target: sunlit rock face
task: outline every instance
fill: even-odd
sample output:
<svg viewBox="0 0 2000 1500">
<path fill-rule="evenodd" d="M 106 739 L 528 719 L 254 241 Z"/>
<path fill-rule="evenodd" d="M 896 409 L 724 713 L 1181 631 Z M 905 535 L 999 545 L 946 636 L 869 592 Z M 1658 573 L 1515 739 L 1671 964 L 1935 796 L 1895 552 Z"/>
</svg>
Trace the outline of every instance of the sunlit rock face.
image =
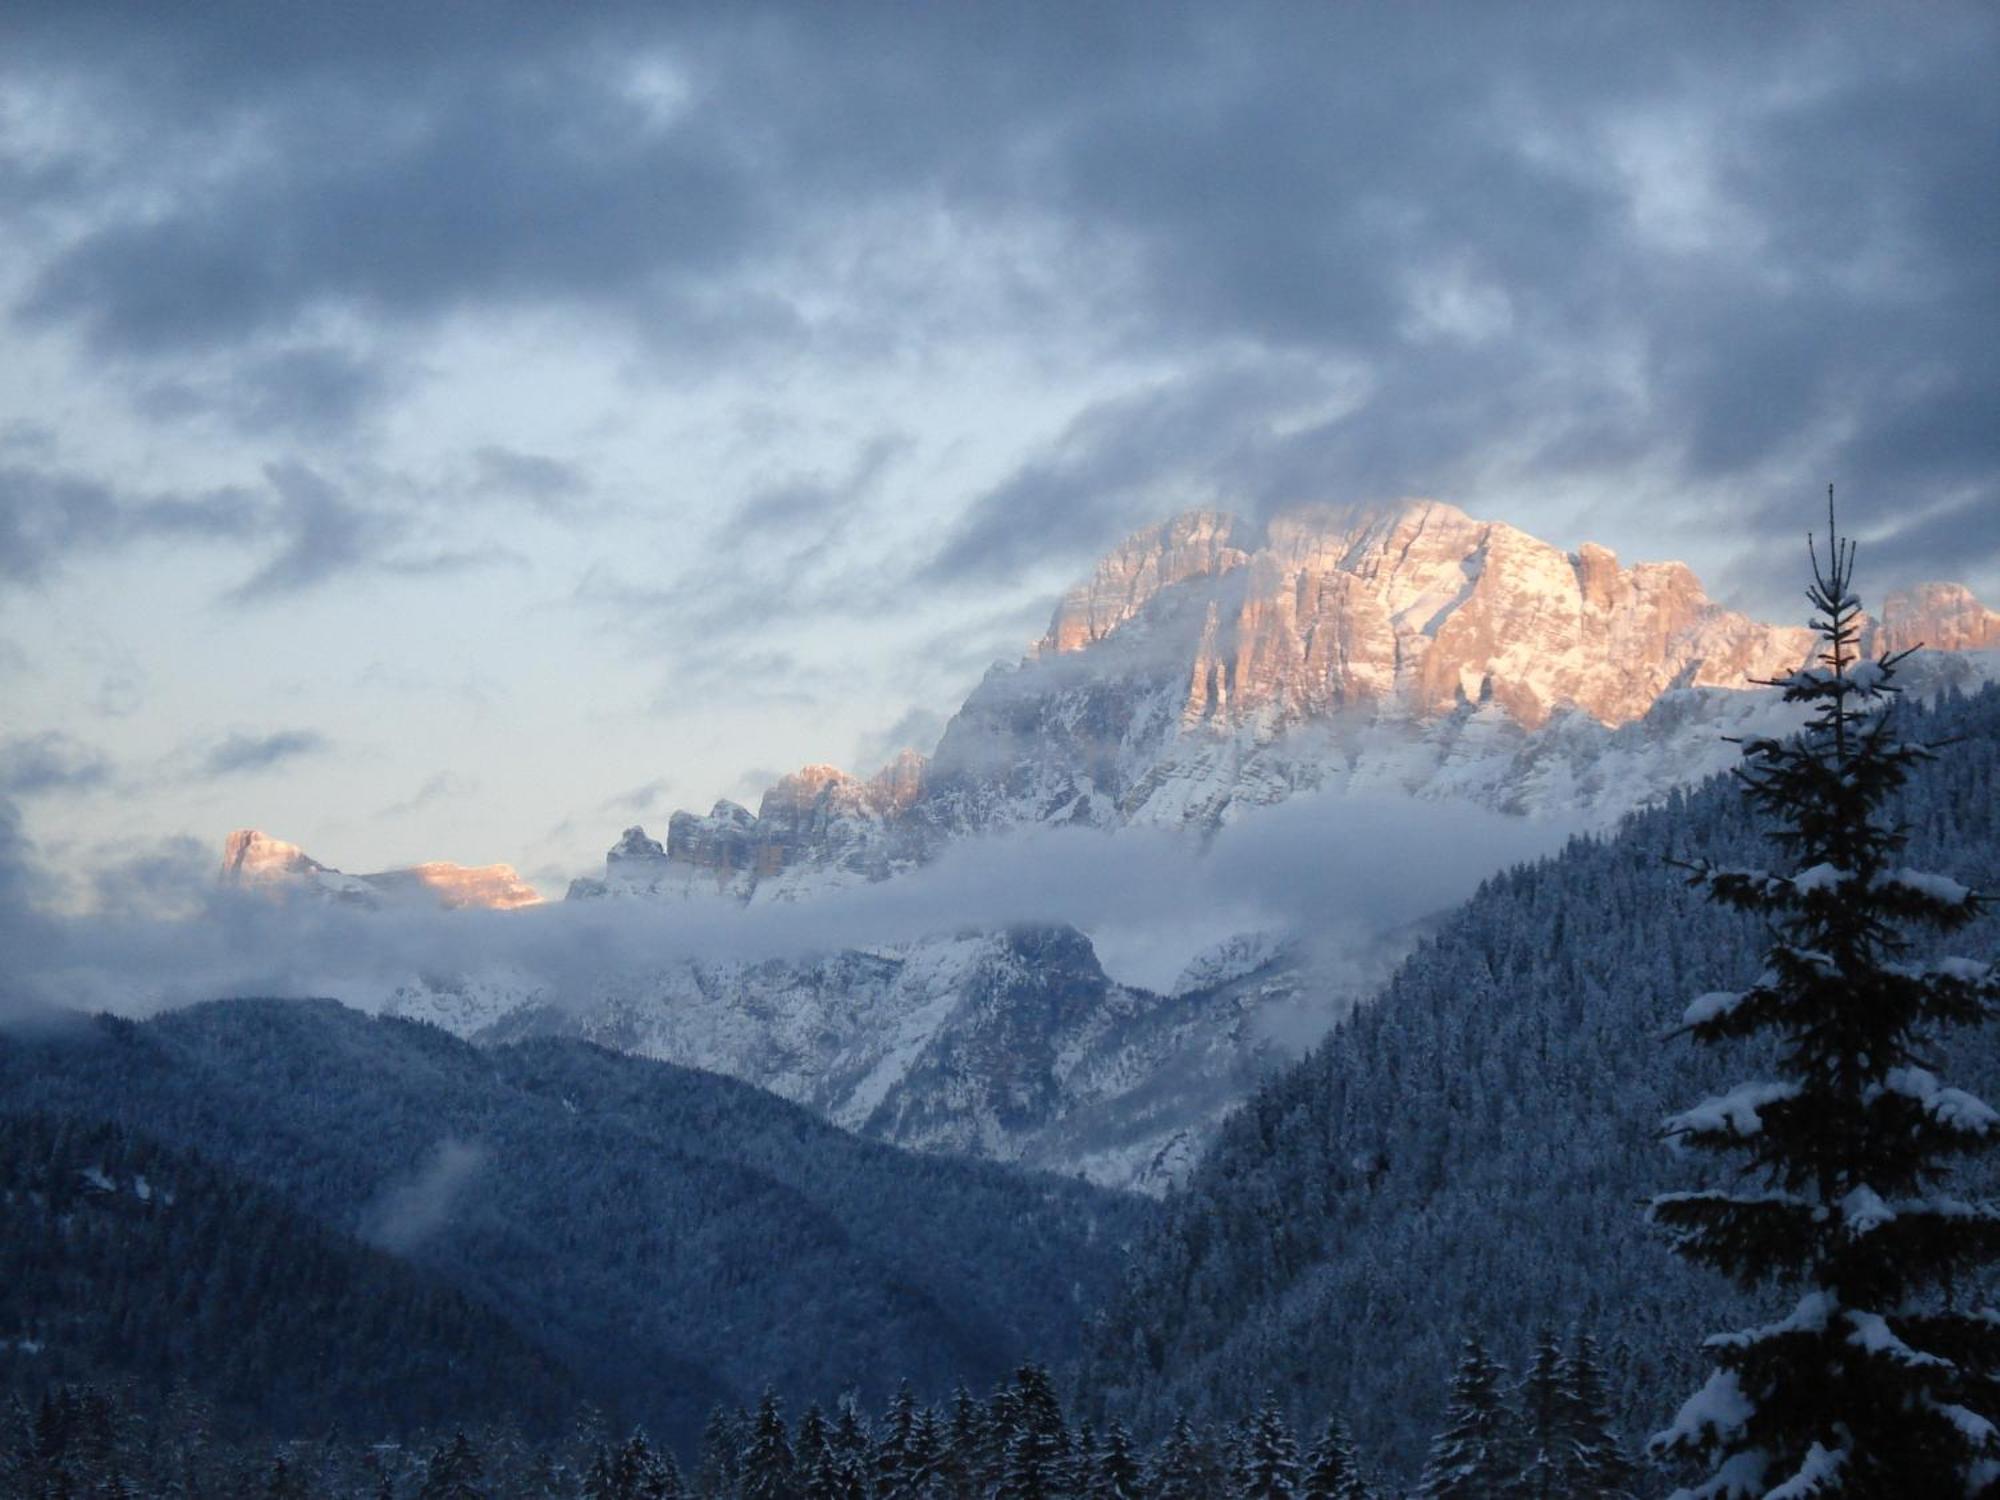
<svg viewBox="0 0 2000 1500">
<path fill-rule="evenodd" d="M 468 867 L 446 862 L 427 862 L 412 867 L 360 875 L 348 875 L 312 859 L 297 846 L 250 828 L 227 835 L 221 874 L 222 883 L 280 896 L 302 894 L 373 906 L 399 901 L 428 901 L 447 908 L 515 909 L 539 903 L 540 895 L 507 864 Z"/>
<path fill-rule="evenodd" d="M 230 833 L 225 840 L 221 878 L 228 883 L 252 884 L 325 871 L 326 867 L 309 858 L 299 846 L 274 838 L 256 829 L 241 829 Z"/>
<path fill-rule="evenodd" d="M 1886 596 L 1877 622 L 1864 638 L 1864 647 L 1872 654 L 1884 651 L 1899 652 L 1922 648 L 1945 651 L 1970 651 L 2000 648 L 2000 613 L 1985 607 L 1962 584 L 1926 583 Z"/>
<path fill-rule="evenodd" d="M 426 894 L 445 908 L 473 908 L 508 910 L 539 904 L 541 896 L 522 880 L 511 865 L 500 863 L 472 868 L 447 862 L 426 862 L 409 868 L 356 877 L 386 894 Z"/>
<path fill-rule="evenodd" d="M 1029 826 L 1149 824 L 1207 834 L 1247 809 L 1317 790 L 1461 798 L 1506 811 L 1602 823 L 1734 760 L 1725 734 L 1785 732 L 1794 722 L 1756 682 L 1790 672 L 1813 648 L 1807 628 L 1764 624 L 1713 603 L 1682 563 L 1626 564 L 1594 543 L 1571 552 L 1433 500 L 1382 506 L 1303 506 L 1259 525 L 1213 509 L 1190 512 L 1135 533 L 1058 603 L 1046 632 L 1019 664 L 994 668 L 964 702 L 928 763 L 913 754 L 866 783 L 817 765 L 773 785 L 756 814 L 722 803 L 705 818 L 677 813 L 664 850 L 675 883 L 763 898 L 893 874 L 971 833 Z M 1962 654 L 2000 645 L 2000 618 L 1957 585 L 1927 585 L 1887 599 L 1869 644 L 1896 650 L 1920 640 L 1933 649 L 1911 666 L 1913 687 L 1975 678 L 1991 668 Z M 603 881 L 578 882 L 580 895 L 621 888 L 613 868 Z"/>
<path fill-rule="evenodd" d="M 718 893 L 739 897 L 787 898 L 807 888 L 881 879 L 918 859 L 904 815 L 921 797 L 927 763 L 922 755 L 905 750 L 874 777 L 863 781 L 826 764 L 809 766 L 778 780 L 765 793 L 755 814 L 733 801 L 718 801 L 706 817 L 683 811 L 672 815 L 665 844 L 648 837 L 642 827 L 628 828 L 607 855 L 605 875 L 573 880 L 568 893 L 571 900 L 640 895 L 688 897 Z"/>
<path fill-rule="evenodd" d="M 1039 649 L 1043 655 L 1089 648 L 1179 586 L 1199 596 L 1199 607 L 1177 609 L 1178 638 L 1160 643 L 1184 662 L 1188 685 L 1183 725 L 1255 723 L 1270 730 L 1363 704 L 1432 719 L 1462 703 L 1490 699 L 1524 727 L 1537 728 L 1559 709 L 1577 709 L 1610 726 L 1637 719 L 1672 685 L 1739 686 L 1747 675 L 1782 672 L 1802 659 L 1811 639 L 1804 629 L 1761 625 L 1709 602 L 1691 571 L 1677 562 L 1622 568 L 1614 554 L 1591 543 L 1569 554 L 1505 524 L 1475 520 L 1451 505 L 1426 501 L 1385 508 L 1307 508 L 1277 517 L 1259 534 L 1232 518 L 1202 512 L 1140 534 L 1101 564 L 1091 582 L 1065 599 Z"/>
</svg>

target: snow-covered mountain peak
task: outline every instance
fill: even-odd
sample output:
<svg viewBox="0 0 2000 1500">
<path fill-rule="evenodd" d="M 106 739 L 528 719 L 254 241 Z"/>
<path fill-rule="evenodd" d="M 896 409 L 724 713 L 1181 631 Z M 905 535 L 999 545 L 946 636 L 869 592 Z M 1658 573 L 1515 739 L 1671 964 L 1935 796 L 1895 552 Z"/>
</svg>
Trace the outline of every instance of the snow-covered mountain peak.
<svg viewBox="0 0 2000 1500">
<path fill-rule="evenodd" d="M 298 846 L 275 838 L 256 829 L 245 828 L 233 831 L 225 837 L 221 879 L 229 883 L 251 884 L 322 871 L 326 868 L 313 860 Z"/>
<path fill-rule="evenodd" d="M 1056 605 L 1046 633 L 1023 660 L 991 669 L 949 723 L 931 761 L 907 755 L 868 782 L 817 764 L 773 784 L 755 814 L 723 802 L 706 817 L 679 812 L 646 881 L 579 881 L 574 894 L 696 888 L 780 899 L 907 870 L 965 836 L 1023 826 L 1144 824 L 1209 833 L 1244 810 L 1317 789 L 1468 799 L 1505 810 L 1602 822 L 1726 762 L 1725 730 L 1784 731 L 1790 723 L 1756 682 L 1789 673 L 1813 648 L 1808 629 L 1761 623 L 1711 601 L 1683 562 L 1624 563 L 1607 547 L 1587 542 L 1570 551 L 1435 499 L 1385 504 L 1305 504 L 1254 523 L 1221 510 L 1193 510 L 1135 532 Z M 1957 585 L 1927 585 L 1887 600 L 1877 641 L 1897 650 L 1920 639 L 1953 662 L 1918 678 L 1976 677 L 1987 669 L 1962 652 L 2000 643 L 2000 618 Z"/>
<path fill-rule="evenodd" d="M 1193 510 L 1137 532 L 1098 564 L 1091 578 L 1063 597 L 1035 653 L 1039 656 L 1081 650 L 1099 641 L 1139 613 L 1161 590 L 1196 578 L 1213 578 L 1245 565 L 1261 538 L 1259 529 L 1224 511 Z"/>
<path fill-rule="evenodd" d="M 1863 645 L 1872 651 L 1904 651 L 1919 647 L 1947 651 L 1968 651 L 2000 648 L 2000 611 L 1989 610 L 1963 584 L 1932 582 L 1893 592 L 1885 597 L 1877 629 Z"/>
<path fill-rule="evenodd" d="M 1692 571 L 1679 562 L 1622 567 L 1611 550 L 1591 543 L 1570 554 L 1504 523 L 1479 520 L 1442 501 L 1412 500 L 1389 506 L 1305 506 L 1279 514 L 1258 530 L 1218 512 L 1193 512 L 1134 535 L 1059 605 L 1035 658 L 1093 650 L 1121 631 L 1141 627 L 1186 673 L 1183 727 L 1255 724 L 1267 733 L 1360 706 L 1429 723 L 1464 703 L 1490 700 L 1523 726 L 1537 728 L 1559 710 L 1577 709 L 1609 726 L 1633 721 L 1674 684 L 1731 686 L 1796 665 L 1810 644 L 1802 630 L 1760 625 L 1708 601 Z"/>
<path fill-rule="evenodd" d="M 297 893 L 375 906 L 388 901 L 426 900 L 447 908 L 481 908 L 509 910 L 540 903 L 540 895 L 507 864 L 470 867 L 440 860 L 363 875 L 349 875 L 311 858 L 298 846 L 252 829 L 239 829 L 226 836 L 220 880 L 225 884 L 281 897 Z"/>
</svg>

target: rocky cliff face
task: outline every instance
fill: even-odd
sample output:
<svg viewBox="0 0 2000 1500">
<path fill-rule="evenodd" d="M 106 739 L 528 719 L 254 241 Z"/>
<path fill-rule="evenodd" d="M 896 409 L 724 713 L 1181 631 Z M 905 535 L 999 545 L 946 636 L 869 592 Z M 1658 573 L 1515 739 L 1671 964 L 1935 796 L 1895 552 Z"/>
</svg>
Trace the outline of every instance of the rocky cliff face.
<svg viewBox="0 0 2000 1500">
<path fill-rule="evenodd" d="M 649 837 L 641 827 L 628 828 L 607 855 L 605 875 L 574 880 L 568 893 L 571 900 L 640 895 L 686 897 L 719 892 L 745 899 L 758 892 L 767 898 L 796 895 L 807 887 L 881 879 L 920 860 L 916 829 L 905 816 L 921 796 L 927 763 L 922 755 L 906 750 L 875 776 L 864 781 L 825 765 L 813 765 L 780 779 L 764 793 L 757 814 L 727 799 L 717 802 L 706 817 L 683 811 L 672 815 L 665 844 Z"/>
<path fill-rule="evenodd" d="M 724 802 L 706 818 L 676 814 L 660 865 L 642 882 L 580 881 L 572 894 L 704 885 L 744 897 L 794 896 L 822 885 L 877 879 L 920 863 L 964 835 L 1032 824 L 1157 825 L 1208 833 L 1245 809 L 1313 790 L 1370 790 L 1477 801 L 1503 810 L 1607 822 L 1670 788 L 1730 763 L 1722 731 L 1783 732 L 1786 716 L 1750 684 L 1792 670 L 1812 647 L 1807 629 L 1763 624 L 1711 602 L 1681 563 L 1625 565 L 1599 545 L 1567 553 L 1508 525 L 1475 519 L 1449 505 L 1421 500 L 1383 508 L 1307 506 L 1257 526 L 1221 512 L 1195 511 L 1136 533 L 1058 604 L 1045 635 L 1019 665 L 995 667 L 950 722 L 931 762 L 914 756 L 868 784 L 813 766 L 771 789 L 757 815 Z M 1928 644 L 1919 680 L 1964 680 L 1985 668 L 1935 656 L 2000 646 L 2000 618 L 1957 585 L 1928 585 L 1888 599 L 1866 642 L 1876 650 Z"/>
<path fill-rule="evenodd" d="M 1796 665 L 1810 645 L 1806 630 L 1760 625 L 1709 602 L 1690 569 L 1675 563 L 1623 567 L 1609 550 L 1588 544 L 1571 555 L 1505 524 L 1477 520 L 1444 503 L 1418 502 L 1384 509 L 1314 507 L 1277 517 L 1260 534 L 1225 516 L 1184 517 L 1138 535 L 1102 564 L 1090 583 L 1063 600 L 1037 655 L 1084 651 L 1176 589 L 1185 593 L 1160 644 L 1187 674 L 1180 727 L 1254 725 L 1267 732 L 1359 707 L 1427 721 L 1464 704 L 1492 700 L 1524 728 L 1537 728 L 1559 710 L 1579 711 L 1610 727 L 1638 718 L 1672 685 L 1740 686 L 1748 675 L 1768 675 Z"/>
<path fill-rule="evenodd" d="M 1961 652 L 2000 648 L 2000 613 L 1986 608 L 1962 585 L 1932 582 L 1886 596 L 1877 625 L 1864 637 L 1864 648 L 1872 653 L 1886 651 L 1899 652 L 1921 647 L 1939 651 Z"/>
<path fill-rule="evenodd" d="M 448 862 L 431 862 L 372 874 L 348 875 L 312 859 L 297 846 L 252 829 L 242 829 L 227 835 L 220 878 L 226 884 L 276 895 L 301 894 L 371 906 L 401 901 L 428 901 L 447 908 L 515 909 L 540 903 L 540 895 L 507 864 L 468 867 Z"/>
</svg>

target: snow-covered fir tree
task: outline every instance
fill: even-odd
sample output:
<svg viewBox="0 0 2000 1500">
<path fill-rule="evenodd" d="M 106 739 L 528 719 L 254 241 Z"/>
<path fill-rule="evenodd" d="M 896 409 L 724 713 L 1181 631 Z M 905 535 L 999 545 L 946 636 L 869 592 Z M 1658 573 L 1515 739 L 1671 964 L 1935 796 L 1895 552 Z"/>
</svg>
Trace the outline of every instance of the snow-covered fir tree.
<svg viewBox="0 0 2000 1500">
<path fill-rule="evenodd" d="M 1298 1492 L 1299 1468 L 1296 1442 L 1275 1399 L 1267 1396 L 1251 1423 L 1242 1460 L 1243 1479 L 1239 1494 L 1242 1500 L 1291 1500 Z"/>
<path fill-rule="evenodd" d="M 1029 1363 L 1017 1370 L 1006 1411 L 1009 1424 L 998 1494 L 1001 1500 L 1043 1500 L 1062 1493 L 1067 1475 L 1071 1442 L 1053 1380 L 1047 1368 Z"/>
<path fill-rule="evenodd" d="M 1176 1415 L 1149 1468 L 1148 1489 L 1157 1500 L 1201 1500 L 1214 1492 L 1218 1478 L 1213 1458 L 1199 1438 L 1186 1414 Z"/>
<path fill-rule="evenodd" d="M 427 1466 L 417 1500 L 483 1500 L 484 1466 L 465 1433 L 459 1432 L 433 1452 Z"/>
<path fill-rule="evenodd" d="M 1503 1369 L 1489 1356 L 1477 1338 L 1468 1338 L 1453 1381 L 1442 1430 L 1434 1440 L 1417 1493 L 1424 1500 L 1510 1500 L 1515 1493 L 1519 1469 L 1516 1419 L 1503 1398 Z"/>
<path fill-rule="evenodd" d="M 1567 1461 L 1570 1493 L 1596 1500 L 1628 1500 L 1636 1480 L 1636 1469 L 1612 1427 L 1607 1412 L 1602 1377 L 1595 1342 L 1588 1334 L 1578 1332 L 1565 1363 L 1563 1377 L 1562 1450 Z"/>
<path fill-rule="evenodd" d="M 1320 1436 L 1307 1458 L 1300 1491 L 1301 1500 L 1372 1500 L 1373 1493 L 1362 1475 L 1354 1444 L 1343 1419 L 1336 1413 L 1328 1417 Z"/>
<path fill-rule="evenodd" d="M 1753 1040 L 1771 1051 L 1774 1075 L 1707 1100 L 1667 1122 L 1677 1142 L 1744 1158 L 1731 1186 L 1658 1196 L 1651 1209 L 1681 1254 L 1753 1288 L 1776 1282 L 1797 1294 L 1792 1310 L 1766 1325 L 1707 1338 L 1714 1373 L 1653 1446 L 1702 1472 L 1693 1496 L 1835 1495 L 1913 1497 L 1979 1494 L 2000 1475 L 2000 1315 L 1963 1299 L 1963 1278 L 2000 1250 L 2000 1207 L 1953 1198 L 1942 1184 L 1952 1158 L 1989 1148 L 2000 1129 L 2000 1114 L 1939 1078 L 1941 1033 L 2000 1011 L 2000 980 L 1988 961 L 1916 957 L 1913 933 L 1954 931 L 1977 915 L 1980 898 L 1951 878 L 1904 867 L 1905 834 L 1883 807 L 1936 748 L 1902 741 L 1893 727 L 1898 657 L 1858 658 L 1862 605 L 1851 589 L 1856 549 L 1835 532 L 1813 562 L 1812 604 L 1823 650 L 1782 684 L 1786 698 L 1809 708 L 1809 724 L 1796 739 L 1746 741 L 1740 776 L 1782 859 L 1775 870 L 1695 865 L 1692 878 L 1713 900 L 1764 917 L 1772 933 L 1761 974 L 1744 990 L 1703 994 L 1687 1007 L 1684 1029 L 1702 1043 Z"/>
<path fill-rule="evenodd" d="M 1137 1500 L 1145 1493 L 1140 1465 L 1134 1451 L 1130 1435 L 1122 1422 L 1112 1420 L 1097 1451 L 1087 1491 L 1090 1500 Z"/>
<path fill-rule="evenodd" d="M 1520 1439 L 1523 1464 L 1515 1491 L 1525 1500 L 1562 1500 L 1570 1494 L 1571 1466 L 1566 1450 L 1566 1374 L 1561 1346 L 1554 1333 L 1545 1330 L 1539 1337 L 1527 1370 L 1518 1386 L 1516 1401 L 1521 1420 Z"/>
<path fill-rule="evenodd" d="M 882 1500 L 904 1500 L 915 1491 L 912 1479 L 915 1464 L 914 1446 L 917 1423 L 917 1404 L 911 1387 L 906 1380 L 899 1386 L 884 1416 L 874 1453 L 875 1493 Z"/>
<path fill-rule="evenodd" d="M 749 1444 L 742 1457 L 739 1494 L 742 1500 L 795 1500 L 797 1493 L 796 1461 L 775 1392 L 767 1389 L 761 1398 L 752 1424 Z"/>
</svg>

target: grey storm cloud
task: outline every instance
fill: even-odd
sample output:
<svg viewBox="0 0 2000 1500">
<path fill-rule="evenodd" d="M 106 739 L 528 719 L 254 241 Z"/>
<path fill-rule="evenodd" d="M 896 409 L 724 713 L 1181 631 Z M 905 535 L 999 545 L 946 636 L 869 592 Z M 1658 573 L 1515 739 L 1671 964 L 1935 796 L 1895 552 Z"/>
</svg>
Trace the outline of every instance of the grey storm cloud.
<svg viewBox="0 0 2000 1500">
<path fill-rule="evenodd" d="M 277 553 L 231 593 L 236 602 L 249 603 L 303 591 L 345 571 L 376 562 L 401 533 L 398 518 L 353 504 L 336 485 L 305 464 L 288 462 L 267 466 L 266 477 L 277 498 L 277 525 L 284 539 Z"/>
<path fill-rule="evenodd" d="M 351 351 L 324 347 L 280 348 L 230 363 L 222 376 L 163 378 L 143 385 L 136 404 L 149 415 L 166 422 L 201 413 L 219 416 L 237 431 L 251 438 L 317 439 L 344 433 L 386 396 L 393 386 L 384 369 Z"/>
<path fill-rule="evenodd" d="M 236 605 L 262 604 L 295 596 L 351 574 L 369 572 L 416 575 L 487 565 L 508 559 L 503 549 L 448 550 L 412 544 L 415 522 L 437 515 L 441 502 L 414 492 L 401 494 L 394 504 L 358 502 L 345 484 L 294 458 L 265 464 L 259 485 L 226 486 L 199 492 L 131 492 L 63 466 L 42 462 L 7 462 L 0 451 L 0 585 L 35 586 L 52 578 L 74 560 L 150 545 L 178 543 L 225 543 L 263 552 L 263 560 L 223 598 Z"/>
<path fill-rule="evenodd" d="M 112 551 L 146 540 L 242 540 L 260 535 L 266 518 L 255 497 L 244 490 L 226 489 L 194 495 L 125 496 L 100 481 L 61 469 L 22 464 L 0 464 L 0 583 L 35 584 L 50 576 L 74 555 Z"/>
<path fill-rule="evenodd" d="M 261 734 L 232 734 L 204 754 L 199 764 L 199 774 L 210 779 L 264 771 L 291 760 L 323 752 L 330 748 L 330 742 L 316 730 L 288 729 Z"/>
<path fill-rule="evenodd" d="M 530 453 L 496 445 L 486 445 L 472 454 L 474 491 L 486 495 L 496 494 L 525 501 L 549 512 L 561 510 L 590 487 L 581 467 L 543 454 Z"/>
<path fill-rule="evenodd" d="M 12 797 L 32 796 L 56 792 L 77 792 L 97 789 L 109 783 L 114 768 L 104 754 L 62 732 L 50 732 L 0 739 L 0 795 Z"/>
<path fill-rule="evenodd" d="M 1114 402 L 977 504 L 934 563 L 948 573 L 1004 575 L 1016 562 L 992 519 L 1009 510 L 1057 526 L 1054 549 L 1086 554 L 1110 540 L 1154 480 L 1208 481 L 1242 434 L 1279 427 L 1287 369 L 1355 366 L 1366 386 L 1342 414 L 1259 445 L 1249 504 L 1274 504 L 1307 482 L 1345 497 L 1444 489 L 1502 450 L 1527 472 L 1609 479 L 1642 460 L 1672 481 L 1755 487 L 1736 521 L 1789 537 L 1793 502 L 1830 474 L 1912 523 L 1883 554 L 1928 571 L 1989 543 L 2000 457 L 1996 177 L 2000 179 L 2000 18 L 1989 6 L 1619 5 L 1364 7 L 1272 3 L 1234 6 L 515 8 L 361 7 L 42 7 L 7 23 L 12 68 L 77 85 L 113 131 L 162 144 L 123 163 L 57 153 L 0 162 L 0 181 L 33 222 L 83 222 L 80 233 L 48 232 L 15 318 L 74 330 L 107 359 L 160 362 L 235 348 L 252 360 L 294 346 L 328 310 L 400 330 L 478 307 L 559 307 L 694 353 L 830 337 L 789 304 L 783 280 L 835 231 L 932 207 L 966 228 L 1035 223 L 1064 264 L 1099 268 L 1082 303 L 1061 272 L 1012 292 L 1120 353 L 1190 371 L 1173 394 Z M 246 417 L 274 428 L 354 420 L 379 374 L 358 354 L 351 368 L 298 369 Z M 928 296 L 886 272 L 856 280 L 875 349 L 951 320 L 949 275 Z M 129 192 L 140 169 L 188 182 L 168 194 Z M 312 576 L 305 551 L 270 574 L 270 588 Z M 656 59 L 669 83 L 648 91 L 634 61 Z M 262 150 L 219 150 L 249 132 Z"/>
</svg>

